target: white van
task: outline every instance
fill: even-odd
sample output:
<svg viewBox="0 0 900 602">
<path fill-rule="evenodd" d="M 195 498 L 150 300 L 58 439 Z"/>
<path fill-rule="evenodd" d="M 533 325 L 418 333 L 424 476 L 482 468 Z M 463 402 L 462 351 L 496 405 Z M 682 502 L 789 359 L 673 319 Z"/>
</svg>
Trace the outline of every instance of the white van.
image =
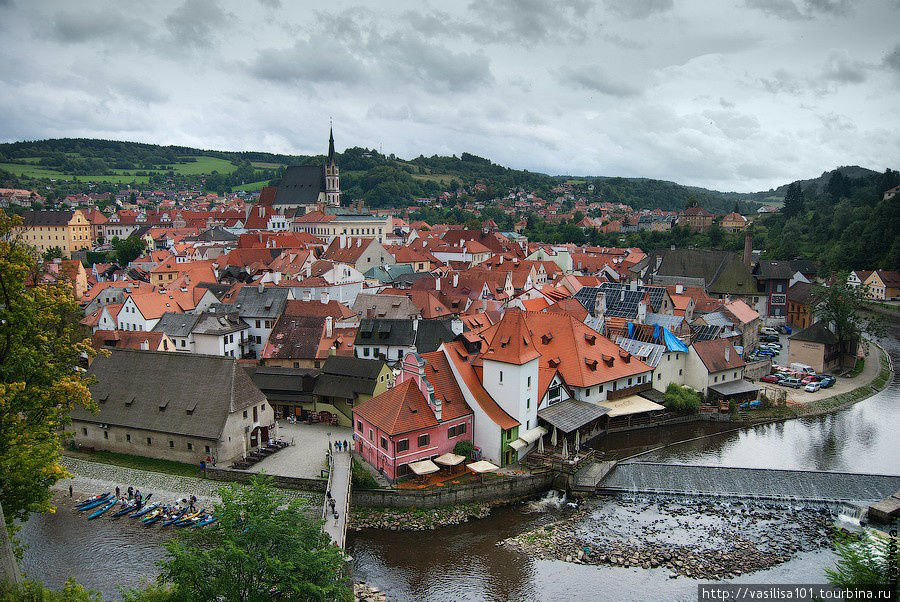
<svg viewBox="0 0 900 602">
<path fill-rule="evenodd" d="M 815 370 L 811 366 L 801 363 L 794 362 L 790 364 L 790 369 L 795 372 L 812 375 L 816 374 Z"/>
<path fill-rule="evenodd" d="M 764 327 L 760 329 L 760 333 L 762 334 L 778 336 L 779 332 L 775 329 L 770 327 Z"/>
</svg>

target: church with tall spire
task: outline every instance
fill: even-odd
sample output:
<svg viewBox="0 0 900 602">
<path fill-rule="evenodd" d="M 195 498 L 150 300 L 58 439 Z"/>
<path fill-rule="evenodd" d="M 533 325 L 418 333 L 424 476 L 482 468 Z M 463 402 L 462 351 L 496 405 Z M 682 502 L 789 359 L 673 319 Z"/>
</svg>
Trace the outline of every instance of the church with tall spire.
<svg viewBox="0 0 900 602">
<path fill-rule="evenodd" d="M 279 209 L 301 209 L 306 213 L 318 208 L 341 207 L 340 176 L 335 154 L 333 128 L 330 128 L 328 153 L 322 165 L 290 165 L 285 171 L 280 182 L 273 192 L 265 195 L 272 197 L 266 200 Z"/>
</svg>

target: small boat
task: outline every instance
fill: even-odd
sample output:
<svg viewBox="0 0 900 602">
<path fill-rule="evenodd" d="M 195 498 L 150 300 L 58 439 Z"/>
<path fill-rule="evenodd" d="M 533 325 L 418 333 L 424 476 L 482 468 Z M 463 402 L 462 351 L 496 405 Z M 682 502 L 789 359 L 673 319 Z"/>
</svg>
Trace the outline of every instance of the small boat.
<svg viewBox="0 0 900 602">
<path fill-rule="evenodd" d="M 173 524 L 177 527 L 183 527 L 188 525 L 192 523 L 192 521 L 202 513 L 202 510 L 200 510 L 189 514 L 185 516 L 180 520 Z"/>
<path fill-rule="evenodd" d="M 96 502 L 101 501 L 109 497 L 111 494 L 108 492 L 103 494 L 99 494 L 91 497 L 76 504 L 75 507 L 80 509 L 89 504 Z"/>
<path fill-rule="evenodd" d="M 104 505 L 101 506 L 94 512 L 89 516 L 88 515 L 88 520 L 92 520 L 97 518 L 103 515 L 107 511 L 114 506 L 118 502 L 114 499 L 109 501 Z"/>
<path fill-rule="evenodd" d="M 145 516 L 141 518 L 142 522 L 146 524 L 150 521 L 155 521 L 162 517 L 164 510 L 162 507 L 160 507 L 153 510 Z"/>
<path fill-rule="evenodd" d="M 192 528 L 198 528 L 203 527 L 212 523 L 217 520 L 217 516 L 209 516 L 201 521 L 193 525 Z"/>
<path fill-rule="evenodd" d="M 176 510 L 170 515 L 168 519 L 164 521 L 162 526 L 168 526 L 174 524 L 183 518 L 188 510 Z"/>
<path fill-rule="evenodd" d="M 136 518 L 141 517 L 149 513 L 154 510 L 161 505 L 157 503 L 153 503 L 155 504 L 146 505 L 139 511 L 130 515 L 130 518 Z"/>
<path fill-rule="evenodd" d="M 99 498 L 92 501 L 87 502 L 80 506 L 78 506 L 78 510 L 83 511 L 91 509 L 102 505 L 108 502 L 109 496 L 112 494 L 107 493 Z"/>
<path fill-rule="evenodd" d="M 119 517 L 134 511 L 137 509 L 137 504 L 133 502 L 128 504 L 127 504 L 120 510 L 114 513 L 111 517 Z"/>
</svg>

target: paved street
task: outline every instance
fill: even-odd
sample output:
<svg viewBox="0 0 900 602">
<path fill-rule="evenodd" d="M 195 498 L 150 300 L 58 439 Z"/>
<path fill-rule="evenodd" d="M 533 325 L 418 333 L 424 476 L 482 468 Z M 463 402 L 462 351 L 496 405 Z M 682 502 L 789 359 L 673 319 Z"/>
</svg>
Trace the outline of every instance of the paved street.
<svg viewBox="0 0 900 602">
<path fill-rule="evenodd" d="M 266 458 L 251 467 L 249 471 L 285 476 L 309 478 L 318 478 L 326 467 L 326 455 L 329 439 L 333 442 L 338 440 L 351 442 L 352 438 L 351 428 L 321 424 L 289 424 L 283 420 L 279 420 L 278 435 L 292 445 Z"/>
<path fill-rule="evenodd" d="M 334 510 L 331 509 L 326 495 L 325 508 L 325 519 L 324 530 L 331 538 L 334 543 L 343 549 L 345 545 L 346 524 L 349 507 L 349 500 L 352 458 L 350 452 L 343 451 L 334 453 L 334 473 L 331 480 L 331 495 L 335 502 Z"/>
</svg>

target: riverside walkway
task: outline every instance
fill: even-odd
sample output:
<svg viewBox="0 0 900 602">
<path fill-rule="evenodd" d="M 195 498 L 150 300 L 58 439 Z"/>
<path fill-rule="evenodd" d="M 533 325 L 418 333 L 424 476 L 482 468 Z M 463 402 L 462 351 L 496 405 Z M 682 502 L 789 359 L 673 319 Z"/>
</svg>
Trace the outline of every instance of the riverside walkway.
<svg viewBox="0 0 900 602">
<path fill-rule="evenodd" d="M 863 502 L 880 500 L 900 489 L 900 476 L 816 471 L 740 468 L 636 462 L 627 462 L 618 464 L 597 486 L 597 491 L 609 493 L 652 493 L 830 502 Z"/>
<path fill-rule="evenodd" d="M 351 481 L 351 470 L 352 458 L 349 451 L 335 451 L 330 454 L 329 464 L 331 468 L 328 481 L 328 491 L 335 504 L 333 511 L 327 494 L 323 507 L 324 530 L 338 547 L 345 549 L 347 522 L 350 503 Z"/>
</svg>

